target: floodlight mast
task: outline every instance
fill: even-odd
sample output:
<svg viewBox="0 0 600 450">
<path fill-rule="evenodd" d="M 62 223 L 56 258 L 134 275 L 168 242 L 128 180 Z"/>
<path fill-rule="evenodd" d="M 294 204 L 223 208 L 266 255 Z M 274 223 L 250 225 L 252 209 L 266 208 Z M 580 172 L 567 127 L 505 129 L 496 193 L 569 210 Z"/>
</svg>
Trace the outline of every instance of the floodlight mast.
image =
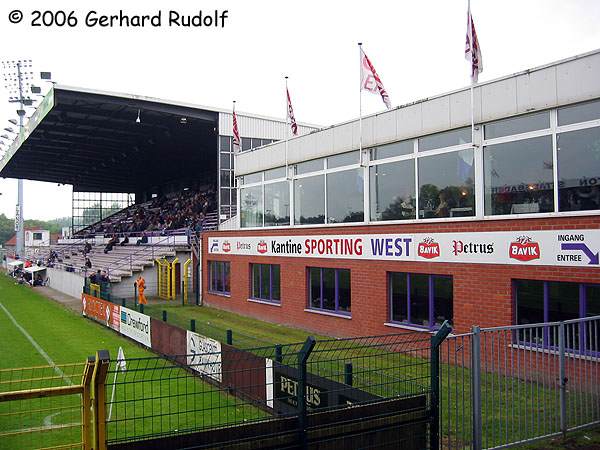
<svg viewBox="0 0 600 450">
<path fill-rule="evenodd" d="M 9 103 L 19 103 L 18 118 L 19 132 L 15 138 L 19 136 L 24 124 L 24 113 L 26 102 L 24 95 L 24 84 L 30 85 L 30 82 L 24 83 L 23 77 L 28 74 L 27 79 L 34 74 L 30 70 L 24 74 L 22 68 L 22 63 L 28 61 L 29 63 L 29 69 L 31 69 L 31 60 L 24 61 L 18 60 L 16 61 L 4 61 L 4 68 L 6 73 L 10 73 L 11 69 L 16 71 L 17 91 L 14 93 L 19 95 L 14 99 L 9 94 Z M 25 256 L 24 251 L 24 229 L 23 206 L 23 180 L 18 178 L 18 194 L 16 207 L 15 220 L 16 246 L 15 254 L 22 258 Z M 9 84 L 5 88 L 10 89 Z M 10 79 L 6 82 L 15 81 Z"/>
</svg>

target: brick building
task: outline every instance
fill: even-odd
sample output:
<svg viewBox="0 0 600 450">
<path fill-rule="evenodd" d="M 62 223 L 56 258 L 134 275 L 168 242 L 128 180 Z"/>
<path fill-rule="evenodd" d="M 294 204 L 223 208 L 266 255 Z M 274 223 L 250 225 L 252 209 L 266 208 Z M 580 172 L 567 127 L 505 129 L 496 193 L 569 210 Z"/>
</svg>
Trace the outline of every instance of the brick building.
<svg viewBox="0 0 600 450">
<path fill-rule="evenodd" d="M 239 215 L 216 232 L 204 234 L 202 270 L 203 299 L 208 304 L 258 318 L 340 336 L 388 333 L 406 329 L 433 331 L 445 320 L 451 321 L 457 331 L 467 331 L 472 325 L 491 326 L 564 320 L 600 314 L 600 51 L 596 51 L 411 104 L 328 128 L 310 134 L 235 155 Z M 473 98 L 474 124 L 471 128 L 471 94 Z"/>
</svg>

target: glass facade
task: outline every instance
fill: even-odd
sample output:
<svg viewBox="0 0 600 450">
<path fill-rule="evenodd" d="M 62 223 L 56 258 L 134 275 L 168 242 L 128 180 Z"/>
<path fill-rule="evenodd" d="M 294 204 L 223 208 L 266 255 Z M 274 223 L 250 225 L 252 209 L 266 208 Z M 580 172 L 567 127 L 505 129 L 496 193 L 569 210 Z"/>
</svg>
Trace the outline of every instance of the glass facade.
<svg viewBox="0 0 600 450">
<path fill-rule="evenodd" d="M 472 149 L 447 153 L 424 157 L 418 160 L 419 192 L 419 217 L 428 218 L 475 216 L 474 169 L 474 157 Z"/>
<path fill-rule="evenodd" d="M 503 119 L 477 126 L 473 132 L 480 144 L 473 146 L 470 126 L 411 139 L 383 144 L 366 149 L 363 157 L 356 151 L 301 162 L 291 166 L 289 180 L 283 167 L 239 177 L 243 190 L 249 185 L 282 182 L 264 194 L 263 211 L 251 211 L 265 220 L 242 220 L 242 227 L 281 226 L 414 221 L 459 218 L 481 218 L 600 210 L 600 100 Z"/>
<path fill-rule="evenodd" d="M 485 215 L 498 215 L 549 212 L 554 211 L 552 140 L 550 135 L 541 137 L 494 145 L 486 146 L 484 150 Z"/>
</svg>

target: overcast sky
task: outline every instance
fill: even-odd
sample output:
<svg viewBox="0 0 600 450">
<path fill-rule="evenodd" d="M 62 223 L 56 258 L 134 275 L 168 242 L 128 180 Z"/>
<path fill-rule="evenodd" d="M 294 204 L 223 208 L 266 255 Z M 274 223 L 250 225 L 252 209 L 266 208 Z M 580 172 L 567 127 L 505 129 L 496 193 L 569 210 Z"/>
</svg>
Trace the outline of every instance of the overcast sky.
<svg viewBox="0 0 600 450">
<path fill-rule="evenodd" d="M 325 126 L 358 117 L 358 42 L 362 41 L 395 106 L 459 88 L 467 85 L 469 67 L 463 56 L 465 38 L 467 0 L 372 1 L 204 1 L 200 2 L 147 0 L 138 3 L 110 0 L 93 2 L 4 0 L 0 8 L 0 37 L 3 59 L 32 58 L 38 70 L 52 71 L 54 81 L 63 84 L 177 100 L 229 109 L 232 99 L 237 99 L 239 110 L 284 118 L 283 76 L 288 75 L 296 119 Z M 484 70 L 479 81 L 484 81 L 600 48 L 600 0 L 472 0 L 471 6 L 483 55 Z M 71 187 L 26 181 L 24 217 L 47 219 L 71 215 Z M 163 14 L 163 28 L 86 28 L 82 23 L 90 9 L 106 14 L 117 14 L 120 7 L 127 14 Z M 165 24 L 169 9 L 194 16 L 201 7 L 204 12 L 228 9 L 230 17 L 224 28 L 169 28 Z M 31 10 L 74 11 L 80 22 L 76 28 L 31 28 Z M 0 212 L 14 218 L 17 181 L 0 179 Z M 363 94 L 363 111 L 369 113 L 384 109 L 379 97 Z M 21 9 L 26 17 L 20 25 L 8 23 L 8 12 Z M 14 109 L 2 103 L 0 109 L 2 123 L 14 115 Z"/>
</svg>

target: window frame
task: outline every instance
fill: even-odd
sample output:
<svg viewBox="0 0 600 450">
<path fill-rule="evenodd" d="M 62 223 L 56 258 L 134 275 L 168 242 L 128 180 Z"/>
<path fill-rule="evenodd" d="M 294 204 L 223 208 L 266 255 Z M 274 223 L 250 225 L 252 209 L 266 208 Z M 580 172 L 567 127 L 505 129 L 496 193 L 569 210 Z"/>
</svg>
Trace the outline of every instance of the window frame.
<svg viewBox="0 0 600 450">
<path fill-rule="evenodd" d="M 307 266 L 305 270 L 306 271 L 307 299 L 307 310 L 313 312 L 317 312 L 342 316 L 347 317 L 351 317 L 352 297 L 352 291 L 351 286 L 352 282 L 351 273 L 351 269 L 343 268 L 319 267 L 311 266 Z M 323 307 L 324 277 L 324 270 L 334 270 L 334 288 L 335 292 L 334 296 L 335 309 L 328 309 Z M 348 271 L 350 286 L 349 311 L 344 311 L 339 309 L 339 272 L 343 270 Z M 319 276 L 320 294 L 320 307 L 313 307 L 312 302 L 311 275 L 311 269 L 318 269 L 320 274 Z"/>
<path fill-rule="evenodd" d="M 452 275 L 442 274 L 433 274 L 410 272 L 397 272 L 387 271 L 388 309 L 389 324 L 396 326 L 406 327 L 433 332 L 439 329 L 440 325 L 436 324 L 434 319 L 435 315 L 434 306 L 434 279 L 439 278 L 450 279 L 452 283 L 452 307 L 453 317 L 449 320 L 452 324 L 454 321 L 454 281 Z M 411 317 L 411 275 L 423 275 L 428 277 L 428 316 L 429 326 L 414 323 L 410 321 Z M 392 274 L 402 274 L 406 275 L 406 302 L 407 320 L 406 322 L 394 320 L 393 299 L 393 286 L 391 280 Z"/>
<path fill-rule="evenodd" d="M 264 302 L 272 303 L 277 305 L 281 304 L 281 266 L 278 264 L 250 263 L 250 294 L 249 299 Z M 269 298 L 264 298 L 260 296 L 263 286 L 262 273 L 262 266 L 269 266 Z M 273 298 L 273 281 L 274 267 L 277 267 L 279 271 L 279 298 Z M 254 273 L 254 268 L 258 266 L 259 283 L 258 290 L 259 296 L 255 296 Z"/>
<path fill-rule="evenodd" d="M 530 281 L 542 283 L 543 300 L 542 298 L 544 323 L 558 324 L 559 322 L 570 323 L 574 321 L 580 321 L 577 348 L 566 347 L 566 351 L 571 354 L 600 357 L 600 348 L 595 350 L 588 350 L 586 337 L 587 333 L 585 323 L 587 307 L 587 287 L 594 287 L 600 288 L 600 283 L 579 282 L 568 282 L 541 280 L 532 280 L 517 278 L 511 280 L 512 296 L 514 309 L 513 312 L 513 324 L 525 328 L 533 328 L 527 324 L 518 324 L 518 298 L 517 285 L 519 281 Z M 577 285 L 578 291 L 578 299 L 579 303 L 577 308 L 579 317 L 576 319 L 569 319 L 557 322 L 549 322 L 549 292 L 551 283 L 555 284 L 568 283 Z M 558 350 L 558 346 L 550 344 L 550 329 L 549 325 L 541 326 L 542 344 L 537 343 L 530 340 L 524 340 L 520 338 L 519 330 L 514 330 L 512 340 L 515 345 L 547 351 L 554 351 Z"/>
<path fill-rule="evenodd" d="M 212 260 L 208 260 L 208 287 L 207 291 L 212 294 L 224 296 L 231 296 L 231 261 Z M 217 265 L 221 266 L 221 279 L 223 290 L 217 289 L 217 272 L 215 269 Z M 226 280 L 228 281 L 229 286 L 227 286 Z M 227 278 L 226 273 L 230 274 Z"/>
</svg>

